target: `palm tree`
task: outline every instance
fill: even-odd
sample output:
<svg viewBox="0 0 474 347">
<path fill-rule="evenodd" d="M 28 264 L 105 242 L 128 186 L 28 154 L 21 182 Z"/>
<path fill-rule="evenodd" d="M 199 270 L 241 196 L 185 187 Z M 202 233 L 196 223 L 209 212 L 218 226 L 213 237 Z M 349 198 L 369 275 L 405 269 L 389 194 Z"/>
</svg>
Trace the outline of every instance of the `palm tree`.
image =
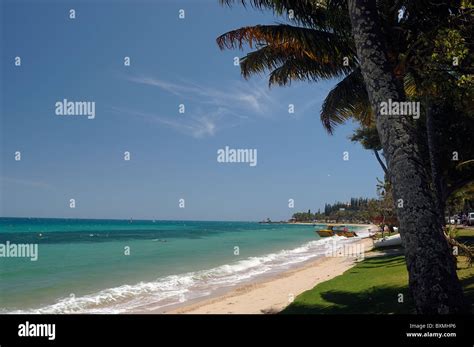
<svg viewBox="0 0 474 347">
<path fill-rule="evenodd" d="M 246 79 L 255 74 L 260 74 L 269 69 L 269 85 L 288 85 L 294 80 L 308 80 L 317 82 L 322 79 L 343 78 L 330 92 L 323 102 L 320 114 L 322 124 L 329 134 L 333 133 L 336 126 L 352 119 L 358 121 L 362 127 L 373 127 L 375 123 L 374 113 L 371 108 L 356 55 L 352 37 L 346 33 L 350 28 L 349 18 L 342 5 L 346 1 L 324 1 L 314 1 L 308 0 L 294 1 L 260 0 L 247 1 L 243 0 L 243 4 L 250 4 L 258 8 L 268 8 L 279 14 L 292 14 L 291 20 L 297 25 L 257 25 L 233 30 L 218 37 L 217 42 L 221 49 L 243 48 L 244 43 L 257 49 L 241 59 L 242 76 Z M 403 83 L 406 95 L 411 98 L 422 97 L 420 83 L 415 77 L 426 70 L 426 60 L 416 60 L 420 39 L 410 34 L 414 29 L 414 25 L 418 26 L 418 21 L 404 23 L 404 33 L 400 36 L 401 28 L 395 20 L 397 8 L 384 1 L 379 1 L 386 10 L 384 17 L 387 24 L 384 29 L 388 37 L 394 37 L 390 45 L 394 51 L 396 47 L 403 46 L 404 50 L 400 52 L 391 52 L 391 56 L 402 56 L 401 61 L 394 65 L 394 72 L 400 76 L 404 70 Z M 447 70 L 441 78 L 455 81 L 459 76 L 455 77 Z M 407 44 L 399 44 L 403 35 L 411 36 Z M 426 20 L 424 31 L 430 31 L 433 25 Z M 425 35 L 423 43 L 434 40 L 432 36 Z M 233 0 L 221 0 L 221 3 L 232 4 Z M 433 100 L 441 98 L 439 93 L 432 96 Z M 376 151 L 376 156 L 381 164 L 380 157 Z M 471 99 L 466 95 L 465 100 Z"/>
<path fill-rule="evenodd" d="M 418 313 L 451 313 L 467 311 L 461 286 L 458 279 L 455 266 L 449 246 L 445 239 L 443 229 L 439 219 L 436 202 L 429 186 L 428 174 L 424 166 L 413 124 L 408 116 L 380 115 L 380 104 L 389 100 L 404 100 L 405 95 L 390 65 L 386 41 L 381 28 L 381 22 L 375 0 L 348 0 L 348 9 L 352 25 L 352 31 L 366 87 L 372 107 L 376 112 L 376 126 L 388 161 L 393 189 L 394 198 L 403 204 L 398 206 L 398 215 L 405 246 L 405 253 L 409 276 L 410 287 Z"/>
<path fill-rule="evenodd" d="M 261 2 L 253 1 L 254 6 L 273 6 L 274 11 L 282 13 L 290 6 L 296 22 L 303 26 L 280 25 L 260 25 L 245 27 L 230 31 L 218 37 L 217 42 L 221 49 L 242 49 L 245 42 L 251 47 L 256 46 L 256 50 L 246 55 L 240 62 L 241 71 L 244 78 L 270 70 L 269 85 L 288 85 L 294 80 L 307 80 L 315 82 L 324 79 L 344 78 L 329 92 L 323 103 L 320 116 L 324 128 L 329 134 L 333 134 L 335 127 L 351 119 L 357 120 L 363 128 L 367 127 L 374 129 L 374 115 L 370 106 L 362 75 L 358 66 L 352 38 L 346 35 L 349 25 L 349 18 L 344 12 L 323 8 L 310 1 L 298 2 L 299 7 L 290 1 L 275 1 Z M 374 147 L 363 147 L 372 150 L 383 171 L 387 174 L 386 166 L 379 153 L 381 145 Z M 339 13 L 339 17 L 336 22 L 333 17 L 327 14 Z M 229 4 L 232 1 L 221 1 Z M 332 29 L 337 25 L 339 30 Z"/>
<path fill-rule="evenodd" d="M 417 71 L 416 58 L 419 42 L 415 30 L 429 31 L 432 24 L 428 19 L 418 23 L 416 13 L 422 8 L 427 17 L 442 23 L 449 15 L 447 6 L 433 10 L 431 6 L 426 9 L 417 2 L 401 1 L 395 7 L 391 1 L 378 0 L 377 7 L 372 0 L 349 0 L 348 5 L 342 0 L 328 0 L 318 6 L 315 1 L 305 0 L 294 1 L 284 0 L 241 0 L 258 8 L 269 8 L 278 14 L 291 13 L 295 16 L 291 19 L 299 26 L 281 25 L 246 27 L 226 33 L 217 39 L 220 48 L 241 48 L 244 42 L 258 49 L 242 59 L 241 69 L 245 78 L 271 69 L 269 84 L 285 85 L 296 79 L 316 81 L 345 76 L 330 93 L 324 103 L 322 115 L 323 124 L 330 133 L 336 125 L 352 116 L 368 127 L 375 123 L 386 156 L 394 190 L 394 196 L 399 205 L 398 214 L 405 242 L 407 266 L 410 274 L 410 286 L 418 312 L 425 313 L 459 312 L 463 310 L 463 295 L 446 241 L 437 214 L 436 203 L 429 185 L 430 178 L 423 164 L 427 162 L 421 154 L 419 142 L 415 128 L 408 117 L 392 116 L 381 117 L 377 112 L 380 102 L 389 100 L 402 100 L 413 88 Z M 401 8 L 411 16 L 406 20 L 407 32 L 398 32 L 397 10 Z M 235 2 L 230 0 L 220 0 L 228 4 Z M 408 35 L 412 42 L 407 42 L 404 35 Z"/>
<path fill-rule="evenodd" d="M 352 37 L 346 34 L 350 28 L 348 14 L 335 7 L 320 7 L 313 1 L 301 1 L 296 4 L 292 1 L 252 1 L 253 5 L 259 7 L 269 7 L 279 14 L 292 11 L 297 26 L 281 24 L 277 25 L 260 25 L 245 27 L 227 32 L 216 39 L 220 49 L 229 49 L 242 48 L 244 44 L 257 48 L 241 59 L 240 64 L 242 74 L 244 78 L 270 70 L 269 85 L 289 85 L 294 80 L 304 80 L 316 82 L 325 79 L 341 78 L 340 82 L 329 92 L 323 103 L 320 116 L 324 128 L 329 134 L 333 134 L 335 127 L 351 119 L 358 121 L 363 128 L 367 127 L 374 128 L 374 115 L 370 106 L 362 75 L 359 68 Z M 380 148 L 366 148 L 373 151 L 382 169 L 387 173 L 386 166 L 379 153 Z M 229 4 L 233 1 L 220 1 Z"/>
<path fill-rule="evenodd" d="M 291 12 L 294 16 L 292 20 L 298 25 L 279 24 L 275 25 L 260 25 L 245 27 L 230 31 L 217 38 L 217 43 L 221 49 L 243 48 L 244 43 L 257 48 L 241 59 L 240 64 L 242 75 L 246 79 L 255 74 L 260 74 L 269 69 L 269 85 L 288 85 L 294 80 L 303 80 L 316 82 L 320 80 L 339 78 L 343 78 L 328 95 L 322 107 L 321 120 L 325 129 L 332 134 L 335 125 L 343 123 L 350 118 L 355 118 L 365 125 L 372 124 L 371 112 L 361 73 L 358 67 L 353 40 L 347 33 L 350 28 L 348 14 L 335 7 L 330 10 L 317 5 L 314 1 L 302 0 L 304 1 L 248 1 L 253 5 L 260 8 L 270 8 L 279 14 Z M 222 0 L 221 2 L 229 4 L 234 1 Z"/>
</svg>

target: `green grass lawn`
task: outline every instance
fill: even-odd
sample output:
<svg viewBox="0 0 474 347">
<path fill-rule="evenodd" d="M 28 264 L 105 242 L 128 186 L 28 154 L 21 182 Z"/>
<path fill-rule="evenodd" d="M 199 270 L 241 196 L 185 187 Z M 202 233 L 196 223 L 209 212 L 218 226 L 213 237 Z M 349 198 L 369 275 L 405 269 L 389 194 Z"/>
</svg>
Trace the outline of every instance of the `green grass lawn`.
<svg viewBox="0 0 474 347">
<path fill-rule="evenodd" d="M 301 294 L 281 313 L 330 314 L 341 314 L 362 313 L 366 314 L 379 313 L 389 314 L 396 313 L 414 313 L 413 305 L 408 290 L 408 274 L 406 268 L 404 256 L 383 256 L 385 257 L 369 258 L 361 262 L 343 274 L 331 280 L 319 284 L 312 289 Z M 458 274 L 466 294 L 471 303 L 474 302 L 474 267 L 468 268 L 464 257 L 458 257 Z M 400 294 L 403 294 L 403 302 L 399 302 Z"/>
</svg>

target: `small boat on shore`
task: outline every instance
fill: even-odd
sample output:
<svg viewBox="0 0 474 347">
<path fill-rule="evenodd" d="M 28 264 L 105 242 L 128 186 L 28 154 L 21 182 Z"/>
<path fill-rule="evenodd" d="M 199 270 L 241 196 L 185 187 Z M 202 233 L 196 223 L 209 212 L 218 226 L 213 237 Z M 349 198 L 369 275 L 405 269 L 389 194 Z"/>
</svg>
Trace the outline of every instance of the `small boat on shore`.
<svg viewBox="0 0 474 347">
<path fill-rule="evenodd" d="M 377 248 L 388 247 L 401 246 L 402 244 L 400 234 L 396 234 L 394 235 L 385 237 L 381 239 L 374 241 L 374 247 Z"/>
<path fill-rule="evenodd" d="M 320 237 L 331 237 L 336 235 L 339 236 L 350 237 L 354 237 L 358 235 L 353 231 L 350 231 L 348 227 L 343 225 L 329 225 L 328 224 L 327 229 L 315 230 L 315 232 L 319 234 Z"/>
</svg>

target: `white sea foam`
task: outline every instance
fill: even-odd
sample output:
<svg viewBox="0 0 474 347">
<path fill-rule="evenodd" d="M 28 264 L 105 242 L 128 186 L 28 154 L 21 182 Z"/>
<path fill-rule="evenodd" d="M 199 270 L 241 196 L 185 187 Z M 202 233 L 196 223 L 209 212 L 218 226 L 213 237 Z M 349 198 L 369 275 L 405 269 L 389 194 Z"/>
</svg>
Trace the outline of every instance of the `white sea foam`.
<svg viewBox="0 0 474 347">
<path fill-rule="evenodd" d="M 151 282 L 142 282 L 132 285 L 126 285 L 102 290 L 93 294 L 77 297 L 72 296 L 60 299 L 54 304 L 35 309 L 11 311 L 7 313 L 24 314 L 43 314 L 50 313 L 54 314 L 69 313 L 121 313 L 142 312 L 148 310 L 156 310 L 167 306 L 210 295 L 218 289 L 227 288 L 240 284 L 258 277 L 283 271 L 296 264 L 324 255 L 326 249 L 325 244 L 336 238 L 338 242 L 342 244 L 352 242 L 360 238 L 348 239 L 336 236 L 332 238 L 328 238 L 311 241 L 297 248 L 285 250 L 256 257 L 250 257 L 230 264 L 226 264 L 212 269 L 199 271 L 164 277 Z"/>
</svg>

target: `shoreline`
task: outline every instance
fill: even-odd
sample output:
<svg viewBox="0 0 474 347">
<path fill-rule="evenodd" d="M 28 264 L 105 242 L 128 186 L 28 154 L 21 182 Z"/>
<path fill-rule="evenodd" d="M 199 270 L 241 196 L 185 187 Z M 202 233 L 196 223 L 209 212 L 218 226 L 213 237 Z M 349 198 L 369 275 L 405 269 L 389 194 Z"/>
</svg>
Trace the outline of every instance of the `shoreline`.
<svg viewBox="0 0 474 347">
<path fill-rule="evenodd" d="M 354 226 L 364 228 L 378 228 L 378 226 L 374 224 L 367 224 L 347 223 L 334 223 L 326 222 L 328 223 L 318 222 L 294 222 L 292 223 L 288 223 L 286 224 L 303 225 L 328 225 L 347 226 Z"/>
<path fill-rule="evenodd" d="M 291 303 L 294 298 L 303 292 L 312 288 L 316 285 L 340 275 L 355 265 L 356 257 L 329 257 L 323 256 L 300 264 L 293 268 L 283 272 L 259 279 L 255 279 L 250 282 L 200 298 L 184 303 L 161 308 L 156 310 L 148 309 L 136 313 L 157 314 L 161 313 L 168 314 L 261 314 L 276 313 L 282 310 Z M 363 238 L 350 245 L 363 245 L 364 252 L 370 251 L 373 247 L 373 241 L 369 238 Z"/>
<path fill-rule="evenodd" d="M 41 299 L 27 305 L 22 302 L 5 305 L 1 312 L 18 314 L 39 313 L 61 314 L 66 313 L 109 313 L 121 314 L 172 313 L 176 310 L 182 310 L 191 305 L 200 305 L 205 302 L 229 295 L 236 291 L 243 292 L 276 279 L 285 277 L 304 268 L 317 266 L 330 269 L 338 267 L 341 259 L 329 259 L 330 256 L 342 256 L 329 253 L 332 238 L 325 237 L 323 242 L 314 232 L 315 228 L 308 225 L 301 225 L 296 231 L 300 229 L 303 234 L 293 236 L 297 239 L 302 236 L 301 242 L 295 242 L 288 246 L 284 243 L 270 252 L 257 250 L 256 255 L 244 257 L 215 265 L 193 266 L 197 269 L 174 271 L 175 275 L 167 274 L 143 279 L 144 276 L 136 275 L 134 279 L 123 284 L 99 285 L 90 280 L 78 293 L 75 288 L 69 292 L 76 292 L 76 296 L 59 295 L 53 291 L 44 292 Z M 361 224 L 356 227 L 361 233 L 358 238 L 335 238 L 348 245 L 354 245 L 362 241 L 369 228 L 374 226 Z M 300 292 L 309 288 L 317 283 L 300 284 L 297 288 L 289 287 L 284 303 L 288 300 L 290 294 L 296 297 Z M 255 231 L 260 229 L 251 225 L 244 240 L 259 241 Z M 292 240 L 293 228 L 283 227 L 283 240 Z M 143 244 L 154 250 L 161 251 L 162 244 L 150 243 L 148 239 Z M 265 228 L 266 233 L 262 236 L 264 240 L 271 239 L 274 228 Z M 90 252 L 90 247 L 81 244 L 77 252 L 83 255 L 85 251 Z M 358 251 L 347 249 L 343 253 L 352 257 Z M 327 278 L 320 278 L 317 270 L 310 278 L 317 278 L 322 281 Z M 174 254 L 179 255 L 178 251 L 184 248 L 179 245 L 176 249 L 171 248 Z M 185 258 L 180 264 L 192 264 Z M 68 273 L 63 278 L 67 282 L 70 277 Z M 62 245 L 58 243 L 58 250 L 62 250 Z M 138 265 L 143 260 L 138 258 Z M 68 224 L 67 220 L 60 223 Z M 203 254 L 205 260 L 208 254 Z M 94 287 L 89 290 L 87 286 Z M 36 237 L 32 231 L 32 237 Z"/>
</svg>

